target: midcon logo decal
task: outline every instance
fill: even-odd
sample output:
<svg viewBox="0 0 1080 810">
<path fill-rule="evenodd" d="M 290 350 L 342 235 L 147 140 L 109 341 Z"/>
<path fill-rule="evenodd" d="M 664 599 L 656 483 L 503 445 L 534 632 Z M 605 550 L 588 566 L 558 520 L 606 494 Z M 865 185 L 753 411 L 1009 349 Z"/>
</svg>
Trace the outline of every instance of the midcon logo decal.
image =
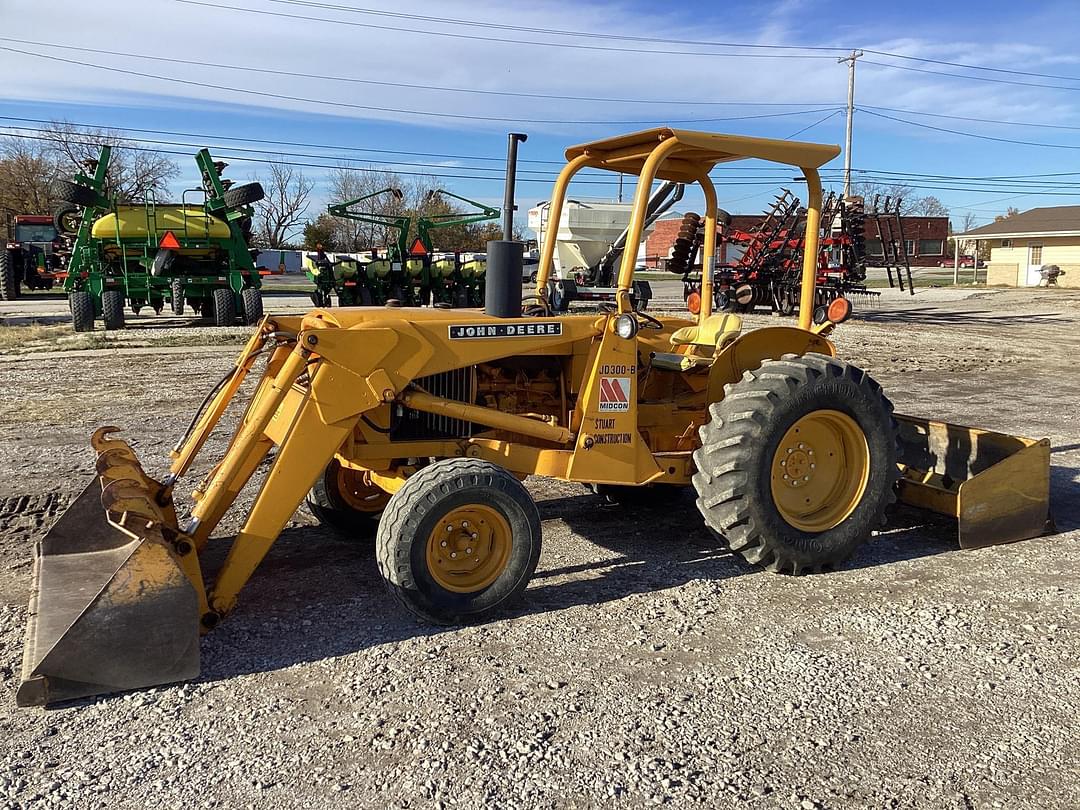
<svg viewBox="0 0 1080 810">
<path fill-rule="evenodd" d="M 600 387 L 599 406 L 599 412 L 628 412 L 630 405 L 631 377 L 609 377 L 601 376 L 599 383 Z"/>
</svg>

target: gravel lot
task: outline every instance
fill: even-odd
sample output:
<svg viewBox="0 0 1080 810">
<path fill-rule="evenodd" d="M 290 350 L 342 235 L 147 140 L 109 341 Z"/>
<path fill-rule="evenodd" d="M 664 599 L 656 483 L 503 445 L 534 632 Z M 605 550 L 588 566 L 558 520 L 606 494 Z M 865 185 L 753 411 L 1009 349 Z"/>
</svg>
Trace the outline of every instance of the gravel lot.
<svg viewBox="0 0 1080 810">
<path fill-rule="evenodd" d="M 479 626 L 438 630 L 415 623 L 383 592 L 373 558 L 365 548 L 340 542 L 300 511 L 244 592 L 238 610 L 202 643 L 203 673 L 195 683 L 87 701 L 60 710 L 16 710 L 15 705 L 34 541 L 92 475 L 88 433 L 101 424 L 122 424 L 151 470 L 160 472 L 167 451 L 211 381 L 231 359 L 223 349 L 4 358 L 0 391 L 0 732 L 0 799 L 9 807 L 639 807 L 649 805 L 772 808 L 1074 808 L 1080 805 L 1080 568 L 1075 559 L 1080 530 L 1079 292 L 1045 291 L 926 291 L 910 301 L 893 296 L 836 332 L 841 355 L 873 372 L 902 411 L 1051 439 L 1056 536 L 964 553 L 955 547 L 954 526 L 901 509 L 843 571 L 799 579 L 763 574 L 715 547 L 688 496 L 679 510 L 621 512 L 575 485 L 529 480 L 544 520 L 544 550 L 536 578 L 516 611 Z M 223 537 L 236 530 L 242 510 L 234 510 L 218 530 Z M 219 438 L 203 454 L 207 464 L 224 450 Z"/>
</svg>

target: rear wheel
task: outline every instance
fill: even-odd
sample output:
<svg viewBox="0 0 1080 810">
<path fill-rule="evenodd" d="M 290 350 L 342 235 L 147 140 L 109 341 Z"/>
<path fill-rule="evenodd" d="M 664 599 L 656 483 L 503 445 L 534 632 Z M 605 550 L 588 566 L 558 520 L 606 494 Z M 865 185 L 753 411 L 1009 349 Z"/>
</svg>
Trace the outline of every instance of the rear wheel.
<svg viewBox="0 0 1080 810">
<path fill-rule="evenodd" d="M 171 281 L 171 310 L 175 315 L 180 316 L 184 315 L 185 306 L 183 284 L 178 278 Z"/>
<path fill-rule="evenodd" d="M 108 290 L 102 293 L 102 317 L 105 330 L 119 330 L 125 328 L 125 298 L 122 292 L 115 290 Z"/>
<path fill-rule="evenodd" d="M 263 317 L 263 302 L 260 290 L 250 287 L 242 290 L 240 296 L 243 320 L 246 325 L 254 325 L 259 323 Z"/>
<path fill-rule="evenodd" d="M 215 326 L 232 326 L 236 319 L 236 296 L 230 288 L 218 288 L 213 290 L 211 302 L 211 314 Z"/>
<path fill-rule="evenodd" d="M 344 467 L 335 459 L 328 465 L 323 474 L 310 491 L 307 498 L 308 507 L 321 523 L 334 529 L 342 539 L 359 540 L 372 538 L 379 524 L 380 518 L 390 499 L 390 494 L 373 484 L 364 472 Z"/>
<path fill-rule="evenodd" d="M 94 330 L 95 315 L 93 298 L 88 291 L 74 291 L 69 294 L 69 306 L 72 316 L 73 328 L 75 332 L 90 332 Z"/>
<path fill-rule="evenodd" d="M 891 404 L 877 383 L 862 370 L 825 355 L 810 354 L 766 361 L 727 389 L 723 400 L 710 406 L 710 421 L 700 429 L 701 447 L 693 454 L 698 471 L 693 478 L 700 509 L 709 527 L 746 560 L 776 572 L 795 573 L 816 571 L 842 563 L 883 521 L 885 508 L 895 500 L 897 437 Z"/>
<path fill-rule="evenodd" d="M 14 251 L 4 250 L 0 255 L 0 300 L 12 301 L 17 299 L 19 291 L 19 279 L 17 275 L 17 264 L 13 255 Z"/>
<path fill-rule="evenodd" d="M 504 468 L 478 459 L 454 458 L 431 464 L 409 479 L 390 500 L 377 531 L 377 554 L 380 570 L 392 595 L 414 614 L 434 623 L 447 624 L 480 617 L 510 603 L 524 591 L 539 559 L 541 540 L 539 512 L 523 485 Z"/>
</svg>

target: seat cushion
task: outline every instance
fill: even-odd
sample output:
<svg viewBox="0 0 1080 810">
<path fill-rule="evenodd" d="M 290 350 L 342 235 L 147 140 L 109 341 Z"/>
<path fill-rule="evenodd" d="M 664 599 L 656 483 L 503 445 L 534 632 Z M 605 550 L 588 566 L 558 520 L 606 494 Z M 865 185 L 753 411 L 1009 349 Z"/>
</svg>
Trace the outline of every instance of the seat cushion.
<svg viewBox="0 0 1080 810">
<path fill-rule="evenodd" d="M 742 319 L 737 315 L 730 313 L 721 313 L 710 316 L 697 325 L 680 328 L 672 334 L 670 341 L 673 346 L 688 345 L 705 347 L 711 350 L 721 348 L 739 335 L 742 325 Z"/>
</svg>

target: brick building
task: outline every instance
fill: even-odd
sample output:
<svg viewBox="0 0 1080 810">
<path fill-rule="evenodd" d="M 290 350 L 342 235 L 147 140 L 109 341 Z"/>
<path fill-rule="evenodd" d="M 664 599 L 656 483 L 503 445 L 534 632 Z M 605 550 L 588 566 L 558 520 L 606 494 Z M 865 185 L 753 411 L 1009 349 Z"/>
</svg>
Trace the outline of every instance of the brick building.
<svg viewBox="0 0 1080 810">
<path fill-rule="evenodd" d="M 902 220 L 907 250 L 912 266 L 937 266 L 949 257 L 945 255 L 949 233 L 949 221 L 947 217 L 904 216 Z M 645 262 L 647 267 L 661 267 L 668 256 L 681 224 L 681 216 L 659 220 L 655 225 L 653 231 L 646 241 Z M 864 233 L 873 266 L 873 255 L 881 256 L 881 242 L 874 221 L 868 219 Z M 762 215 L 733 215 L 731 227 L 738 230 L 748 231 L 762 220 Z M 729 257 L 722 254 L 719 258 L 721 263 L 727 261 Z M 721 242 L 721 251 L 726 247 Z"/>
</svg>

